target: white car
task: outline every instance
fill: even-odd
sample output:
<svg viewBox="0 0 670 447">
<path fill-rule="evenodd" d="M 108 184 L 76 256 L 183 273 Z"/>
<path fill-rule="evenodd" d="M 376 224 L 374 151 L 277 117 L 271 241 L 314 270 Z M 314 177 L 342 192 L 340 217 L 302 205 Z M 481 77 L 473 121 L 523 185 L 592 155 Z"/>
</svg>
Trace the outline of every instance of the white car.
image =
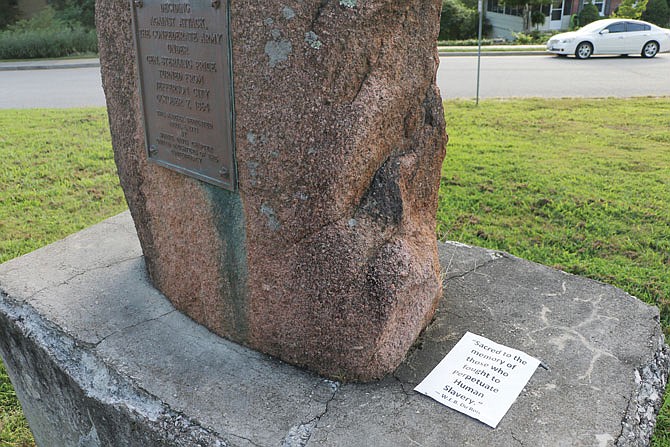
<svg viewBox="0 0 670 447">
<path fill-rule="evenodd" d="M 624 19 L 604 19 L 590 23 L 576 31 L 554 35 L 547 43 L 547 51 L 562 56 L 574 54 L 578 59 L 588 59 L 591 55 L 608 54 L 626 55 L 631 54 L 638 54 L 646 58 L 653 58 L 658 52 L 670 52 L 670 30 L 640 20 Z"/>
</svg>

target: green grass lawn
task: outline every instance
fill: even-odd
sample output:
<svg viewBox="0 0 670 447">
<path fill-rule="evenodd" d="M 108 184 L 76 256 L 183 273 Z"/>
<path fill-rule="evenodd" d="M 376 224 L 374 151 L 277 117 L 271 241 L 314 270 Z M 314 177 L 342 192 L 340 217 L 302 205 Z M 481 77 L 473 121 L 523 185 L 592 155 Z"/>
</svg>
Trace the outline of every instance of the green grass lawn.
<svg viewBox="0 0 670 447">
<path fill-rule="evenodd" d="M 88 226 L 121 211 L 126 207 L 115 170 L 106 115 L 102 108 L 86 109 L 30 110 L 0 110 L 0 240 L 0 263 L 29 252 Z"/>
<path fill-rule="evenodd" d="M 612 284 L 659 308 L 666 338 L 670 336 L 670 98 L 654 99 L 587 99 L 484 101 L 478 106 L 466 101 L 445 102 L 445 110 L 450 141 L 443 167 L 438 214 L 438 237 L 509 252 L 517 256 Z M 654 447 L 670 447 L 670 397 L 666 396 L 664 408 L 657 421 Z"/>
<path fill-rule="evenodd" d="M 666 335 L 670 335 L 670 103 L 670 99 L 602 100 L 564 100 L 481 101 L 478 107 L 466 101 L 445 102 L 450 142 L 443 169 L 438 220 L 438 237 L 506 251 L 525 258 L 616 285 L 661 309 Z M 124 210 L 125 206 L 113 164 L 104 109 L 0 111 L 0 261 L 9 260 Z M 30 436 L 3 368 L 0 363 L 0 447 L 32 447 Z M 668 397 L 658 421 L 654 447 L 670 447 L 670 401 Z"/>
<path fill-rule="evenodd" d="M 103 108 L 88 109 L 38 110 L 0 110 L 0 214 L 0 262 L 22 255 L 118 213 L 126 208 L 114 166 L 106 114 Z M 35 445 L 3 366 L 0 361 L 0 447 L 27 447 Z"/>
</svg>

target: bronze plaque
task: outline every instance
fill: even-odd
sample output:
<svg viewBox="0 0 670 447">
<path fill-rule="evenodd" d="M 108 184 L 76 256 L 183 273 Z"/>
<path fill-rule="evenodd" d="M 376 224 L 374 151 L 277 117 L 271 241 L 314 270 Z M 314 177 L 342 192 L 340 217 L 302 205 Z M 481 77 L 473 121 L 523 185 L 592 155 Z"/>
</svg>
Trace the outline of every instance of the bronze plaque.
<svg viewBox="0 0 670 447">
<path fill-rule="evenodd" d="M 132 0 L 134 38 L 137 51 L 140 91 L 149 161 L 230 190 L 235 190 L 237 185 L 233 129 L 232 70 L 229 30 L 229 9 L 227 0 Z"/>
</svg>

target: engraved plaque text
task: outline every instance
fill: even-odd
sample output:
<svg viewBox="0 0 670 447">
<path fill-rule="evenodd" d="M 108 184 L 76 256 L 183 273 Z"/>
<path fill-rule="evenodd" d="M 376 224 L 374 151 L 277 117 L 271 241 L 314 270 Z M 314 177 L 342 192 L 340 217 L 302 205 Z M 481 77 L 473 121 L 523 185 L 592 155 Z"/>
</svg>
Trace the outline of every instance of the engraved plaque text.
<svg viewBox="0 0 670 447">
<path fill-rule="evenodd" d="M 139 80 L 149 161 L 230 190 L 235 190 L 237 185 L 233 133 L 233 110 L 228 1 L 214 0 L 131 0 L 133 11 L 133 27 L 138 60 Z"/>
</svg>

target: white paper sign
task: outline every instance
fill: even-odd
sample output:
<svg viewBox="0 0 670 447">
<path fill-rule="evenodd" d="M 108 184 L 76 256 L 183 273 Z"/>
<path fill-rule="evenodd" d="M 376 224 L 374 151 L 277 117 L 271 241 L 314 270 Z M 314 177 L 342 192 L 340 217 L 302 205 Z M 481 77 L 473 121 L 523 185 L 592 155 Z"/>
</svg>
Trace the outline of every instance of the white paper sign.
<svg viewBox="0 0 670 447">
<path fill-rule="evenodd" d="M 483 337 L 467 332 L 447 355 L 415 389 L 445 405 L 479 420 L 488 425 L 495 428 L 514 402 L 535 371 L 540 361 L 520 351 L 496 343 Z"/>
</svg>

